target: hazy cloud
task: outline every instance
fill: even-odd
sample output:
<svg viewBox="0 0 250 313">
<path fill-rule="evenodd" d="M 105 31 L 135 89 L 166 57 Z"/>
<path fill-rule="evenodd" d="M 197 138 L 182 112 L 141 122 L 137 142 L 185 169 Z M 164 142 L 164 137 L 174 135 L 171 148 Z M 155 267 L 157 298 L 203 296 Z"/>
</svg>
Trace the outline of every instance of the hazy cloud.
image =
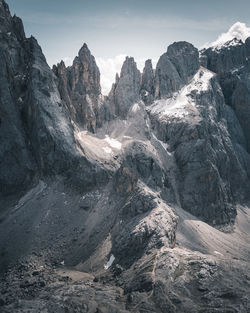
<svg viewBox="0 0 250 313">
<path fill-rule="evenodd" d="M 215 41 L 210 43 L 206 43 L 202 48 L 215 47 L 219 48 L 224 44 L 229 41 L 235 38 L 244 42 L 250 35 L 250 27 L 247 27 L 247 25 L 245 23 L 237 22 L 233 25 L 232 25 L 228 31 L 229 32 L 222 33 Z"/>
</svg>

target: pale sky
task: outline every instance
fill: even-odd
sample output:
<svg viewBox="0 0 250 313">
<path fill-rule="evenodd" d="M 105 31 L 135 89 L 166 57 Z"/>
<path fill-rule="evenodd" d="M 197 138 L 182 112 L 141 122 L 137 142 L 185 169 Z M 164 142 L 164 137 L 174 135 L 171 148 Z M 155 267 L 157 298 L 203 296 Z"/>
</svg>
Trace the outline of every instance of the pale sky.
<svg viewBox="0 0 250 313">
<path fill-rule="evenodd" d="M 103 90 L 107 93 L 109 86 L 114 79 L 115 71 L 119 71 L 125 55 L 133 56 L 136 60 L 140 69 L 143 67 L 143 62 L 149 58 L 156 62 L 160 55 L 166 51 L 168 45 L 175 41 L 184 40 L 191 42 L 198 48 L 208 42 L 215 41 L 220 34 L 227 31 L 235 22 L 239 21 L 250 25 L 250 0 L 244 0 L 154 0 L 41 0 L 7 0 L 13 15 L 15 13 L 23 20 L 27 37 L 33 35 L 39 42 L 50 66 L 64 59 L 68 66 L 71 62 L 85 41 L 96 59 L 101 71 L 101 78 Z"/>
</svg>

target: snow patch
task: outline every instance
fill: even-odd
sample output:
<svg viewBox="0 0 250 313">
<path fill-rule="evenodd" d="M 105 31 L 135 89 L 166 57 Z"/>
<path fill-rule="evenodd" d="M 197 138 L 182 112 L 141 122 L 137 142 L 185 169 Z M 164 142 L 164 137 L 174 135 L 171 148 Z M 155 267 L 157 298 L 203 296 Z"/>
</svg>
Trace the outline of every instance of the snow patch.
<svg viewBox="0 0 250 313">
<path fill-rule="evenodd" d="M 105 135 L 105 139 L 104 140 L 113 148 L 120 150 L 122 146 L 122 144 L 117 140 L 113 138 L 111 138 L 107 135 Z"/>
<path fill-rule="evenodd" d="M 132 108 L 132 112 L 134 112 L 134 113 L 138 111 L 140 107 L 138 103 L 135 103 Z"/>
<path fill-rule="evenodd" d="M 225 46 L 234 46 L 245 42 L 245 41 L 250 35 L 250 27 L 247 27 L 246 23 L 236 22 L 236 23 L 232 25 L 228 31 L 229 32 L 223 33 L 218 37 L 216 41 L 210 43 L 206 43 L 201 49 L 213 48 L 214 50 L 218 50 L 224 47 Z"/>
<path fill-rule="evenodd" d="M 104 147 L 103 149 L 106 153 L 111 154 L 112 153 L 112 149 L 108 147 Z"/>
<path fill-rule="evenodd" d="M 150 109 L 153 114 L 167 115 L 182 118 L 190 113 L 186 110 L 186 105 L 196 105 L 193 99 L 190 95 L 191 91 L 195 91 L 198 93 L 203 92 L 208 90 L 210 86 L 210 80 L 215 74 L 210 71 L 201 67 L 195 75 L 189 84 L 185 86 L 179 91 L 173 94 L 171 98 L 165 99 L 161 99 L 156 101 L 151 105 Z"/>
<path fill-rule="evenodd" d="M 165 143 L 157 138 L 153 132 L 152 134 L 153 138 L 160 144 L 167 153 L 169 155 L 171 155 L 171 153 L 167 150 L 168 146 L 168 145 L 169 144 Z"/>
<path fill-rule="evenodd" d="M 223 254 L 217 251 L 214 251 L 215 254 L 223 256 Z"/>
<path fill-rule="evenodd" d="M 104 266 L 105 270 L 109 269 L 112 265 L 115 259 L 114 255 L 112 253 L 109 260 Z"/>
</svg>

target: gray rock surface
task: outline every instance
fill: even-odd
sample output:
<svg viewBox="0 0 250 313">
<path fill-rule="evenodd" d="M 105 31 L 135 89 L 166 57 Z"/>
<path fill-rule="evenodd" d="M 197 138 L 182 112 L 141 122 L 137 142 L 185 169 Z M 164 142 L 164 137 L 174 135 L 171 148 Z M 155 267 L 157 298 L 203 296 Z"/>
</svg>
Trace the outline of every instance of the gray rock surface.
<svg viewBox="0 0 250 313">
<path fill-rule="evenodd" d="M 189 81 L 197 71 L 199 67 L 199 54 L 198 49 L 193 46 L 193 45 L 189 43 L 184 41 L 179 41 L 181 42 L 176 42 L 169 46 L 167 50 L 167 54 L 170 60 L 177 70 L 177 73 L 178 71 L 180 77 L 185 84 L 189 82 Z"/>
<path fill-rule="evenodd" d="M 160 312 L 233 312 L 248 313 L 250 306 L 249 267 L 250 247 L 249 243 L 250 215 L 248 204 L 249 196 L 250 158 L 247 151 L 248 139 L 247 125 L 243 121 L 243 111 L 248 117 L 248 60 L 240 57 L 249 54 L 249 40 L 239 44 L 239 57 L 225 51 L 227 61 L 220 57 L 220 51 L 203 52 L 203 60 L 199 59 L 197 49 L 185 42 L 174 43 L 160 59 L 155 74 L 150 61 L 146 62 L 142 77 L 132 57 L 126 59 L 108 97 L 102 97 L 100 87 L 100 75 L 94 59 L 86 45 L 82 47 L 72 66 L 67 68 L 63 62 L 50 69 L 39 45 L 33 37 L 26 40 L 21 20 L 11 16 L 5 1 L 0 0 L 0 158 L 0 311 L 6 313 L 41 312 L 45 313 L 92 312 Z M 199 63 L 209 66 L 211 58 L 221 72 L 217 76 L 207 69 L 199 67 Z M 236 75 L 230 72 L 233 63 L 239 66 Z M 232 86 L 233 93 L 227 97 L 226 86 Z M 228 84 L 220 77 L 229 77 Z"/>
<path fill-rule="evenodd" d="M 177 91 L 181 88 L 182 84 L 182 83 L 181 79 L 177 70 L 170 60 L 168 54 L 166 53 L 160 57 L 156 67 L 155 80 L 155 97 L 158 98 L 169 97 L 173 94 L 172 93 Z"/>
<path fill-rule="evenodd" d="M 151 104 L 154 98 L 155 90 L 155 78 L 154 71 L 152 66 L 152 62 L 149 58 L 149 60 L 146 60 L 144 70 L 143 68 L 141 87 L 141 97 L 145 104 L 147 105 Z"/>
<path fill-rule="evenodd" d="M 219 85 L 213 73 L 201 68 L 189 85 L 175 95 L 178 106 L 172 108 L 170 100 L 160 100 L 151 106 L 149 113 L 158 138 L 168 145 L 168 151 L 174 154 L 178 175 L 177 181 L 182 207 L 193 214 L 204 218 L 211 223 L 226 223 L 234 218 L 236 213 L 234 203 L 244 200 L 248 200 L 249 181 L 248 172 L 250 161 L 248 153 L 244 149 L 244 142 L 240 126 L 236 118 L 225 104 L 223 95 Z M 229 128 L 233 123 L 237 129 L 237 133 L 240 138 L 232 138 Z M 169 110 L 164 110 L 169 106 Z M 240 149 L 239 144 L 243 144 Z"/>
<path fill-rule="evenodd" d="M 199 67 L 199 55 L 198 51 L 192 44 L 185 42 L 176 42 L 169 46 L 166 53 L 161 56 L 157 64 L 156 68 L 155 83 L 156 81 L 155 90 L 155 98 L 171 97 L 172 93 L 178 91 L 184 84 L 188 83 L 189 79 L 195 74 Z"/>
<path fill-rule="evenodd" d="M 96 128 L 101 122 L 100 118 L 102 102 L 101 96 L 100 77 L 100 73 L 95 61 L 95 58 L 91 55 L 90 51 L 85 43 L 79 51 L 78 56 L 75 58 L 71 67 L 66 68 L 62 60 L 62 62 L 53 68 L 54 73 L 58 76 L 58 88 L 63 102 L 68 110 L 71 117 L 75 122 L 79 123 L 81 127 L 85 128 L 92 132 L 94 132 Z"/>
<path fill-rule="evenodd" d="M 127 57 L 123 64 L 121 71 L 120 78 L 116 77 L 116 82 L 113 86 L 111 92 L 109 96 L 112 100 L 114 109 L 115 111 L 115 115 L 122 117 L 120 118 L 125 118 L 131 106 L 136 102 L 140 101 L 140 96 L 141 74 L 137 67 L 133 57 Z"/>
<path fill-rule="evenodd" d="M 0 28 L 0 139 L 1 143 L 0 148 L 0 192 L 1 196 L 21 191 L 32 182 L 36 168 L 34 158 L 31 153 L 30 144 L 25 134 L 25 130 L 23 122 L 22 115 L 24 104 L 24 95 L 27 88 L 27 73 L 25 64 L 27 60 L 28 42 L 25 40 L 22 22 L 16 17 L 11 17 L 7 4 L 3 0 L 0 4 L 0 17 L 1 21 Z"/>
<path fill-rule="evenodd" d="M 47 176 L 62 175 L 70 182 L 88 185 L 96 182 L 96 178 L 89 174 L 99 172 L 101 181 L 107 177 L 106 171 L 101 164 L 90 163 L 86 158 L 83 151 L 79 150 L 69 114 L 62 102 L 57 86 L 57 79 L 47 64 L 41 49 L 36 40 L 32 37 L 28 39 L 25 38 L 22 24 L 19 18 L 11 16 L 6 3 L 1 1 L 1 17 L 7 23 L 1 24 L 0 43 L 1 65 L 1 102 L 1 128 L 0 134 L 2 141 L 0 150 L 2 160 L 0 170 L 1 193 L 15 194 L 19 190 L 24 190 L 36 179 L 40 176 Z M 85 167 L 87 168 L 85 175 L 75 169 Z M 73 167 L 77 174 L 71 175 Z"/>
<path fill-rule="evenodd" d="M 226 103 L 233 108 L 243 130 L 247 143 L 247 147 L 248 153 L 250 144 L 249 133 L 249 114 L 250 92 L 249 82 L 250 78 L 250 62 L 249 37 L 244 43 L 235 39 L 232 40 L 233 44 L 229 42 L 220 49 L 215 50 L 210 48 L 201 52 L 207 57 L 207 68 L 217 73 L 225 97 Z"/>
</svg>

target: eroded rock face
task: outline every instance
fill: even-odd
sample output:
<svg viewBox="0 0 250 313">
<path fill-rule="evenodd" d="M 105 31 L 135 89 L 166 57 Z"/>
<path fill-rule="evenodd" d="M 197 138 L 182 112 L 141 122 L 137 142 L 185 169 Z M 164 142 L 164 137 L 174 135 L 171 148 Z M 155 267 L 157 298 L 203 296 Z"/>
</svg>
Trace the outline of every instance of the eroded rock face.
<svg viewBox="0 0 250 313">
<path fill-rule="evenodd" d="M 179 41 L 181 42 L 176 42 L 169 46 L 167 50 L 167 54 L 170 60 L 174 65 L 175 66 L 180 77 L 185 84 L 189 82 L 190 78 L 192 78 L 199 68 L 199 54 L 198 49 L 193 46 L 193 45 L 189 43 L 184 41 Z"/>
<path fill-rule="evenodd" d="M 192 45 L 186 42 L 176 42 L 168 47 L 167 52 L 161 56 L 157 64 L 156 69 L 155 79 L 156 83 L 155 88 L 155 97 L 159 99 L 159 98 L 170 97 L 172 93 L 178 91 L 182 86 L 188 82 L 191 77 L 195 74 L 199 67 L 199 54 L 197 49 Z"/>
<path fill-rule="evenodd" d="M 122 67 L 120 77 L 116 77 L 116 82 L 113 86 L 111 91 L 110 98 L 113 99 L 114 107 L 116 115 L 122 117 L 120 118 L 125 118 L 129 110 L 132 105 L 140 100 L 140 92 L 141 76 L 140 72 L 137 67 L 133 57 L 127 57 Z"/>
<path fill-rule="evenodd" d="M 34 159 L 31 153 L 30 142 L 26 136 L 22 116 L 24 105 L 24 95 L 27 89 L 27 71 L 25 65 L 27 61 L 27 54 L 29 51 L 29 42 L 25 39 L 22 22 L 16 17 L 11 17 L 7 4 L 3 0 L 0 3 L 0 96 L 0 139 L 1 143 L 0 148 L 0 193 L 4 195 L 13 193 L 23 189 L 32 182 L 36 168 Z"/>
<path fill-rule="evenodd" d="M 1 144 L 1 180 L 1 192 L 10 194 L 27 188 L 35 177 L 58 175 L 71 176 L 72 167 L 87 167 L 90 172 L 98 172 L 100 168 L 98 164 L 92 166 L 78 148 L 74 135 L 74 131 L 68 111 L 63 104 L 58 90 L 56 77 L 47 64 L 41 49 L 37 42 L 33 37 L 26 39 L 20 18 L 11 16 L 6 3 L 1 1 L 0 11 L 1 17 L 4 22 L 1 26 L 0 40 L 1 68 L 1 83 L 0 106 L 1 124 L 0 128 Z M 101 91 L 98 89 L 99 73 L 97 70 L 93 81 L 88 77 L 83 78 L 90 81 L 90 85 L 96 85 L 93 89 L 87 88 L 88 92 L 97 93 Z M 87 179 L 88 183 L 95 178 L 78 172 L 69 181 Z M 84 47 L 79 57 L 84 64 L 84 53 L 93 60 Z M 61 72 L 63 72 L 63 64 L 61 64 Z"/>
<path fill-rule="evenodd" d="M 147 105 L 151 104 L 154 98 L 155 90 L 155 80 L 154 73 L 151 60 L 147 60 L 145 63 L 145 67 L 144 67 L 142 75 L 141 90 L 141 95 L 142 99 L 146 105 Z"/>
<path fill-rule="evenodd" d="M 207 58 L 207 68 L 217 73 L 225 98 L 227 104 L 232 106 L 244 132 L 247 142 L 247 149 L 249 153 L 250 142 L 249 133 L 250 133 L 249 124 L 250 119 L 249 115 L 250 95 L 250 72 L 249 70 L 250 66 L 249 37 L 244 43 L 235 39 L 228 43 L 220 49 L 214 49 L 210 48 L 202 52 Z"/>
<path fill-rule="evenodd" d="M 167 54 L 167 52 L 160 57 L 156 67 L 155 81 L 156 85 L 155 90 L 155 96 L 156 98 L 169 97 L 171 96 L 173 92 L 175 92 L 180 89 L 181 85 L 182 87 L 182 82 L 178 72 L 177 71 L 175 67 L 170 60 Z"/>
<path fill-rule="evenodd" d="M 64 63 L 62 62 L 53 68 L 54 72 L 58 76 L 59 84 L 58 86 L 62 100 L 67 108 L 72 119 L 82 127 L 87 129 L 92 132 L 94 132 L 97 126 L 101 124 L 100 114 L 102 103 L 101 96 L 100 77 L 100 73 L 95 61 L 95 59 L 91 54 L 86 44 L 85 43 L 80 50 L 77 57 L 75 58 L 71 67 L 66 68 Z"/>
<path fill-rule="evenodd" d="M 74 139 L 73 128 L 62 104 L 53 73 L 47 64 L 45 58 L 42 53 L 41 49 L 34 38 L 30 39 L 30 49 L 31 53 L 29 77 L 27 84 L 27 91 L 25 99 L 26 106 L 24 108 L 24 118 L 35 156 L 41 171 L 47 174 L 52 173 L 63 172 L 65 168 L 69 167 L 73 159 L 77 157 L 78 152 L 75 148 L 76 144 Z"/>
<path fill-rule="evenodd" d="M 187 87 L 181 89 L 175 100 L 160 100 L 153 105 L 149 111 L 151 116 L 151 121 L 159 139 L 168 144 L 169 149 L 174 155 L 179 174 L 177 179 L 181 203 L 182 207 L 196 216 L 200 216 L 211 223 L 226 223 L 234 218 L 236 213 L 234 204 L 242 197 L 247 199 L 249 185 L 248 172 L 250 159 L 248 153 L 237 146 L 242 143 L 241 130 L 236 118 L 225 104 L 220 87 L 213 73 L 201 68 Z M 237 128 L 238 138 L 232 138 L 229 127 L 233 123 Z M 231 124 L 226 123 L 228 119 Z M 236 176 L 232 173 L 238 172 Z"/>
</svg>

